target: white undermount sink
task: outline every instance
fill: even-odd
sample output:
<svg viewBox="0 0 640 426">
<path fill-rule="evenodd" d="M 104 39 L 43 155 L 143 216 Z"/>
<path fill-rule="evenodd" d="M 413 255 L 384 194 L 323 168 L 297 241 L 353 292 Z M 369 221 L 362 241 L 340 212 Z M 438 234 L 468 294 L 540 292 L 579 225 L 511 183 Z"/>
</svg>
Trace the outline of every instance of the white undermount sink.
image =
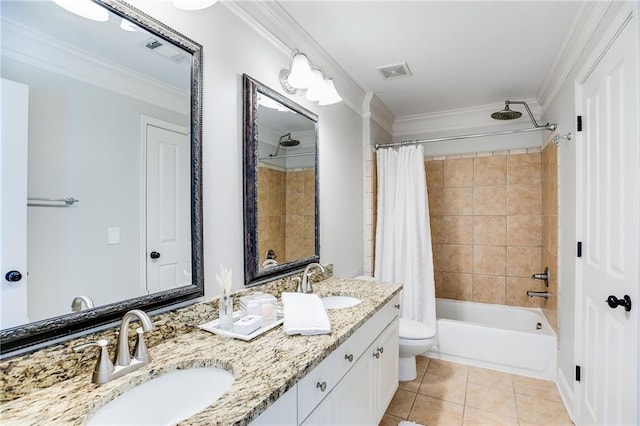
<svg viewBox="0 0 640 426">
<path fill-rule="evenodd" d="M 339 295 L 335 296 L 328 296 L 321 298 L 323 304 L 326 309 L 338 309 L 351 307 L 359 304 L 363 301 L 359 298 L 348 296 L 342 296 Z"/>
<path fill-rule="evenodd" d="M 98 410 L 85 424 L 90 425 L 173 425 L 194 415 L 211 405 L 224 394 L 234 381 L 233 374 L 223 369 L 212 367 L 201 367 L 174 371 L 145 382 L 127 391 Z"/>
</svg>

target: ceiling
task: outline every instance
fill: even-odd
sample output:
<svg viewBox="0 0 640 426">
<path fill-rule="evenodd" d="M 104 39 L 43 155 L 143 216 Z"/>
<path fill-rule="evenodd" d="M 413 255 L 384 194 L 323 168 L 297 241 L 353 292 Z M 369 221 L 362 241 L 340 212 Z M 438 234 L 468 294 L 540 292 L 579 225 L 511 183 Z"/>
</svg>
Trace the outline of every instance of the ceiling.
<svg viewBox="0 0 640 426">
<path fill-rule="evenodd" d="M 365 91 L 375 93 L 396 117 L 426 114 L 498 103 L 507 100 L 535 98 L 553 64 L 580 6 L 578 1 L 294 1 L 280 0 L 279 4 Z M 413 75 L 384 81 L 376 68 L 406 62 Z"/>
</svg>

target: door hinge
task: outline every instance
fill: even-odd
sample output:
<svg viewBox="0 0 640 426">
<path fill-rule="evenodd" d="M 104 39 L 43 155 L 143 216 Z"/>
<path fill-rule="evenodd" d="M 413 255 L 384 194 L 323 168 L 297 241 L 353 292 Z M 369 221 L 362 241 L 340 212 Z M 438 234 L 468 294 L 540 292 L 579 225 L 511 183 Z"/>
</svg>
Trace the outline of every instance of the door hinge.
<svg viewBox="0 0 640 426">
<path fill-rule="evenodd" d="M 582 116 L 580 115 L 578 116 L 577 117 L 577 131 L 580 132 L 582 131 Z"/>
<path fill-rule="evenodd" d="M 577 243 L 577 257 L 580 258 L 582 257 L 582 243 L 583 242 L 579 241 Z"/>
<path fill-rule="evenodd" d="M 580 380 L 581 382 L 581 366 L 577 365 L 576 364 L 575 371 L 575 380 L 579 382 Z"/>
</svg>

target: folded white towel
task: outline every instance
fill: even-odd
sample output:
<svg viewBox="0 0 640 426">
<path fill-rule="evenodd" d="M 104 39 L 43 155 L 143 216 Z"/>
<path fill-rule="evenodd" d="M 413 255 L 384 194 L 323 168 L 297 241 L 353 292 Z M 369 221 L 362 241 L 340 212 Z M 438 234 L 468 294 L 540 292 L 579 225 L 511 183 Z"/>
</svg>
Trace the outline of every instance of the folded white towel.
<svg viewBox="0 0 640 426">
<path fill-rule="evenodd" d="M 284 311 L 284 327 L 285 334 L 290 335 L 298 334 L 305 335 L 311 335 L 326 334 L 331 332 L 331 324 L 323 304 L 318 295 L 314 294 L 294 293 L 289 293 L 283 292 L 282 299 Z"/>
</svg>

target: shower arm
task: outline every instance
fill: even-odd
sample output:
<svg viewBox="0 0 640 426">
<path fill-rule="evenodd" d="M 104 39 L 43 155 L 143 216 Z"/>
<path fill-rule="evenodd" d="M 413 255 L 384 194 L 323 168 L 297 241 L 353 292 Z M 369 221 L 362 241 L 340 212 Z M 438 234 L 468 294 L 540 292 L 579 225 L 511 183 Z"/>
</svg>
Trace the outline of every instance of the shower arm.
<svg viewBox="0 0 640 426">
<path fill-rule="evenodd" d="M 546 125 L 539 125 L 533 115 L 528 105 L 525 101 L 510 101 L 506 100 L 504 104 L 508 107 L 511 104 L 515 104 L 524 105 L 525 108 L 535 128 L 543 128 L 551 131 L 556 130 L 557 126 L 556 124 L 551 124 L 547 123 Z"/>
</svg>

